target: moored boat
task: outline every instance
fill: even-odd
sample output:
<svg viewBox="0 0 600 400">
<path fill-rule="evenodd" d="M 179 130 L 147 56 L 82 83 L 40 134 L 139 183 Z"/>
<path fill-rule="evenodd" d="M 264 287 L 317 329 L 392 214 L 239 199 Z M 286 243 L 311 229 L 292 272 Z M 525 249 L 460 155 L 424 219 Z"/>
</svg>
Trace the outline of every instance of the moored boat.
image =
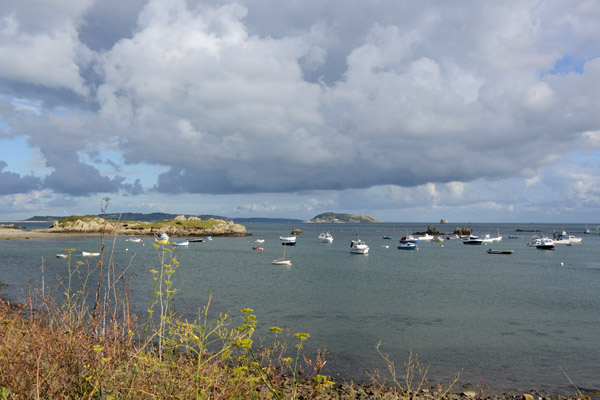
<svg viewBox="0 0 600 400">
<path fill-rule="evenodd" d="M 82 254 L 82 256 L 87 257 L 95 257 L 100 255 L 100 253 L 98 252 L 87 252 L 83 251 Z"/>
<path fill-rule="evenodd" d="M 68 258 L 68 255 L 63 253 L 59 254 L 56 254 L 57 259 L 58 258 L 62 258 L 64 259 Z"/>
<path fill-rule="evenodd" d="M 251 249 L 253 250 L 264 250 L 264 248 L 262 247 L 256 246 Z"/>
<path fill-rule="evenodd" d="M 540 239 L 539 243 L 535 244 L 537 249 L 546 250 L 554 250 L 555 246 L 554 247 L 554 242 L 552 239 L 544 237 Z"/>
<path fill-rule="evenodd" d="M 369 250 L 369 248 L 364 241 L 363 241 L 359 238 L 352 240 L 350 244 L 350 252 L 354 254 L 367 254 Z"/>
<path fill-rule="evenodd" d="M 289 246 L 295 246 L 296 244 L 296 236 L 286 236 L 288 237 L 281 236 L 280 239 L 282 245 Z"/>
<path fill-rule="evenodd" d="M 173 246 L 187 246 L 189 245 L 189 241 L 187 240 L 183 241 L 177 241 L 172 243 Z"/>
<path fill-rule="evenodd" d="M 419 239 L 414 237 L 413 235 L 408 235 L 401 237 L 400 242 L 401 243 L 413 243 L 417 244 L 419 243 Z"/>
<path fill-rule="evenodd" d="M 155 240 L 156 243 L 164 244 L 168 243 L 169 239 L 169 238 L 168 234 L 164 233 L 159 233 Z"/>
<path fill-rule="evenodd" d="M 139 243 L 142 242 L 142 239 L 140 238 L 133 237 L 131 238 L 126 239 L 126 241 L 131 242 Z"/>
<path fill-rule="evenodd" d="M 514 252 L 514 250 L 498 250 L 488 249 L 487 252 L 489 254 L 513 254 Z"/>
<path fill-rule="evenodd" d="M 420 241 L 430 241 L 434 239 L 434 236 L 431 235 L 427 233 L 425 235 L 419 236 L 416 238 Z"/>
<path fill-rule="evenodd" d="M 322 241 L 320 242 L 328 243 L 332 243 L 334 239 L 333 240 L 333 236 L 328 232 L 324 232 L 320 234 L 319 234 L 318 238 Z"/>
<path fill-rule="evenodd" d="M 400 243 L 397 248 L 400 250 L 418 250 L 418 248 L 417 244 L 413 243 Z"/>
<path fill-rule="evenodd" d="M 470 235 L 467 239 L 463 240 L 463 244 L 468 245 L 481 245 L 483 244 L 483 240 L 478 236 L 474 235 Z"/>
</svg>

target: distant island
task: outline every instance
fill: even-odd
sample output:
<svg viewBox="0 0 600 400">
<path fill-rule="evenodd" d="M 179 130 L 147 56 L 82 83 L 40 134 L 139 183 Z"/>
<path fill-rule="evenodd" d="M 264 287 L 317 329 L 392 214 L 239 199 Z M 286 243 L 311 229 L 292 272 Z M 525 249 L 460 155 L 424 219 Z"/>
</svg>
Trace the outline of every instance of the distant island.
<svg viewBox="0 0 600 400">
<path fill-rule="evenodd" d="M 328 212 L 317 215 L 307 222 L 312 223 L 380 223 L 381 221 L 367 215 L 351 214 L 339 213 Z"/>
</svg>

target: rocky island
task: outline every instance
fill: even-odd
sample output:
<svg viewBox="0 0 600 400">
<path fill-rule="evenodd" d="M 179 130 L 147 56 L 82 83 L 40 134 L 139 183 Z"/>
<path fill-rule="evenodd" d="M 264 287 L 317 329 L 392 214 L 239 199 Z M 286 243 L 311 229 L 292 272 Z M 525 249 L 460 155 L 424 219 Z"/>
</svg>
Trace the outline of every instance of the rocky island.
<svg viewBox="0 0 600 400">
<path fill-rule="evenodd" d="M 193 216 L 187 218 L 181 215 L 171 220 L 152 222 L 126 221 L 119 221 L 106 219 L 96 216 L 73 216 L 54 222 L 50 228 L 34 231 L 36 232 L 52 234 L 100 234 L 104 229 L 106 233 L 124 236 L 154 236 L 162 232 L 174 237 L 225 236 L 247 236 L 246 229 L 243 225 L 217 219 L 202 220 Z"/>
<path fill-rule="evenodd" d="M 364 215 L 352 214 L 338 213 L 328 212 L 317 215 L 307 222 L 312 223 L 378 223 L 382 222 L 374 218 L 369 216 Z"/>
</svg>

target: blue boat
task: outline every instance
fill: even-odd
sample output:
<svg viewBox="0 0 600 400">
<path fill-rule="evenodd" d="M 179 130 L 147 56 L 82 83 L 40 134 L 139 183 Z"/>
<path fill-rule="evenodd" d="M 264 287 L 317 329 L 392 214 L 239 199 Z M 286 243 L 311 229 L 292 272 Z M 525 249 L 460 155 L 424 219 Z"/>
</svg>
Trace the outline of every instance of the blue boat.
<svg viewBox="0 0 600 400">
<path fill-rule="evenodd" d="M 418 246 L 414 243 L 400 243 L 400 244 L 397 248 L 400 250 L 418 250 Z"/>
<path fill-rule="evenodd" d="M 415 244 L 419 243 L 419 239 L 411 235 L 406 235 L 408 236 L 403 236 L 400 240 L 400 242 L 401 244 L 406 243 L 415 243 Z"/>
</svg>

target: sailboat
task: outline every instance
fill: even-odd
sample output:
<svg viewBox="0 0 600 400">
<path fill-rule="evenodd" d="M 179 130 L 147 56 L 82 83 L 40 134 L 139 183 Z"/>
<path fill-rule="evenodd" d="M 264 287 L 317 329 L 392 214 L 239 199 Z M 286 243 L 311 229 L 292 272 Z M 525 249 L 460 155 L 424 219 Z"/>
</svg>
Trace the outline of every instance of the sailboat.
<svg viewBox="0 0 600 400">
<path fill-rule="evenodd" d="M 276 265 L 285 265 L 290 266 L 292 265 L 291 260 L 287 259 L 286 259 L 285 255 L 286 251 L 286 245 L 284 245 L 283 248 L 283 257 L 272 261 L 271 264 Z"/>
</svg>

